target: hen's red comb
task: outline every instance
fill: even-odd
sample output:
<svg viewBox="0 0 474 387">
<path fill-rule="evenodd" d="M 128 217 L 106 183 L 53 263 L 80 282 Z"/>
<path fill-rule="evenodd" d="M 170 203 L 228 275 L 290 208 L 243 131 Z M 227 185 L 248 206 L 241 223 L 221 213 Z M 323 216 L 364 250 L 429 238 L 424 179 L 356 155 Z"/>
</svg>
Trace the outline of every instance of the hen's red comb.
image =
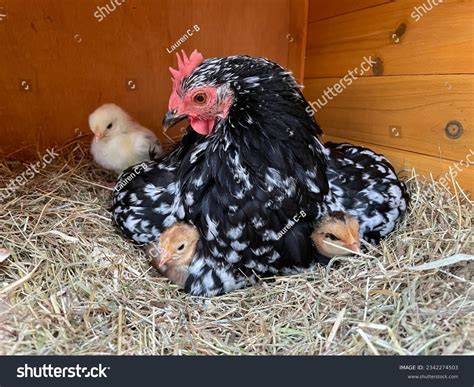
<svg viewBox="0 0 474 387">
<path fill-rule="evenodd" d="M 173 69 L 171 66 L 169 69 L 172 75 L 173 88 L 177 89 L 183 79 L 190 74 L 203 62 L 204 58 L 202 54 L 196 50 L 192 52 L 189 59 L 184 51 L 185 50 L 181 50 L 182 54 L 182 59 L 179 54 L 180 53 L 176 53 L 178 64 L 178 69 Z"/>
</svg>

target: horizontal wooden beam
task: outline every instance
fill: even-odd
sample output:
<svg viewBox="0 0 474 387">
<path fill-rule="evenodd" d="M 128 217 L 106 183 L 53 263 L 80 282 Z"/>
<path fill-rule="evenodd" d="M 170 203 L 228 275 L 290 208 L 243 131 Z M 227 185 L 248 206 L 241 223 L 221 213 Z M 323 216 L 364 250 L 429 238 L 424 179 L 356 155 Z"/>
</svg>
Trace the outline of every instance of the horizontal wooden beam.
<svg viewBox="0 0 474 387">
<path fill-rule="evenodd" d="M 345 14 L 367 8 L 390 2 L 392 0 L 360 0 L 356 1 L 352 0 L 339 0 L 335 1 L 319 0 L 311 0 L 309 10 L 309 22 L 312 22 L 325 19 L 336 16 Z"/>
<path fill-rule="evenodd" d="M 325 133 L 334 136 L 372 143 L 456 161 L 464 158 L 474 146 L 474 75 L 440 75 L 438 76 L 404 76 L 359 78 L 333 97 L 327 93 L 332 100 L 324 97 L 324 92 L 339 82 L 339 78 L 317 79 L 307 79 L 304 91 L 306 97 L 317 110 L 316 117 Z M 449 128 L 449 133 L 454 136 L 458 123 L 463 127 L 463 134 L 457 139 L 450 139 L 445 130 L 449 122 L 458 122 Z"/>
<path fill-rule="evenodd" d="M 452 0 L 445 0 L 425 13 L 421 0 L 403 0 L 389 3 L 336 17 L 310 23 L 308 30 L 308 41 L 306 57 L 306 78 L 346 76 L 347 71 L 356 67 L 368 56 L 378 57 L 383 63 L 383 75 L 389 75 L 470 73 L 474 73 L 474 58 L 472 54 L 474 46 L 474 29 L 472 23 L 474 16 L 474 1 Z M 399 39 L 392 37 L 395 33 L 399 33 Z M 382 66 L 378 66 L 378 72 L 382 71 Z"/>
</svg>

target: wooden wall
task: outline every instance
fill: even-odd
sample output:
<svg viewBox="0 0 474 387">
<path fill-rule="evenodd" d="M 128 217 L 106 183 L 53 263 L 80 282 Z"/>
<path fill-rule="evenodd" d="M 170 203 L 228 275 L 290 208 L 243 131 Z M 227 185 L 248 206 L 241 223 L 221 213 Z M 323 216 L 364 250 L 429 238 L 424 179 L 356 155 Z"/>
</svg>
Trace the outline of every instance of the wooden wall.
<svg viewBox="0 0 474 387">
<path fill-rule="evenodd" d="M 473 120 L 474 112 L 474 27 L 474 0 L 445 0 L 417 21 L 411 16 L 415 8 L 429 3 L 418 0 L 339 0 L 335 1 L 309 0 L 299 0 L 127 0 L 101 21 L 94 14 L 99 7 L 111 6 L 113 0 L 3 0 L 1 4 L 6 15 L 0 22 L 0 152 L 14 157 L 27 157 L 17 152 L 24 147 L 32 152 L 63 143 L 80 133 L 88 133 L 87 116 L 101 103 L 114 102 L 122 106 L 141 122 L 159 134 L 171 87 L 167 67 L 174 64 L 175 57 L 166 50 L 196 24 L 200 27 L 181 47 L 189 51 L 197 47 L 206 57 L 238 54 L 263 55 L 292 69 L 301 81 L 304 70 L 305 94 L 310 101 L 316 101 L 323 93 L 360 64 L 364 57 L 380 58 L 376 76 L 373 71 L 359 78 L 317 112 L 317 118 L 329 139 L 364 144 L 387 154 L 399 169 L 417 167 L 419 172 L 440 177 L 466 157 L 474 146 Z M 459 139 L 450 139 L 444 131 L 449 121 L 460 121 L 465 131 Z M 457 171 L 459 182 L 473 190 L 474 174 L 472 167 Z M 135 88 L 127 87 L 127 81 L 133 81 Z M 400 38 L 392 37 L 398 31 Z"/>
<path fill-rule="evenodd" d="M 6 17 L 0 21 L 0 152 L 15 157 L 27 157 L 16 152 L 24 146 L 30 146 L 30 151 L 56 145 L 60 145 L 77 134 L 89 132 L 87 116 L 98 106 L 106 102 L 115 102 L 131 113 L 138 121 L 160 133 L 161 122 L 167 106 L 171 85 L 168 67 L 175 64 L 175 55 L 167 52 L 168 48 L 196 24 L 200 28 L 180 47 L 190 51 L 197 47 L 206 57 L 240 54 L 265 56 L 293 69 L 301 80 L 307 11 L 307 0 L 127 0 L 122 4 L 114 7 L 110 0 L 1 0 Z M 96 17 L 94 13 L 107 4 L 114 11 L 105 17 Z M 133 90 L 126 86 L 129 80 L 135 83 Z"/>
<path fill-rule="evenodd" d="M 326 102 L 321 97 L 327 88 L 337 83 L 352 70 L 359 67 L 364 57 L 380 58 L 377 66 L 365 75 L 357 79 L 318 110 L 317 118 L 329 140 L 353 142 L 368 146 L 388 156 L 399 169 L 416 167 L 421 174 L 441 177 L 452 168 L 461 184 L 470 191 L 474 191 L 474 167 L 456 167 L 456 163 L 474 153 L 474 26 L 474 0 L 445 0 L 428 12 L 430 1 L 410 0 L 389 1 L 385 0 L 338 1 L 310 0 L 305 73 L 305 93 L 308 100 Z M 449 138 L 444 129 L 450 121 L 459 121 L 464 129 L 462 136 L 456 139 Z M 454 132 L 456 127 L 450 126 L 450 133 Z"/>
</svg>

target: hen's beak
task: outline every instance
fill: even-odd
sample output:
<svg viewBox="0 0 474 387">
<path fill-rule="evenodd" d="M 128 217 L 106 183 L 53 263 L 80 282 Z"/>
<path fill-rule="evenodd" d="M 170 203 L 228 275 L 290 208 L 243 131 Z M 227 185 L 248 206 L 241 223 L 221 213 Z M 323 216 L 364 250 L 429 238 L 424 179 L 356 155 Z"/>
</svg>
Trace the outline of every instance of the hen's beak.
<svg viewBox="0 0 474 387">
<path fill-rule="evenodd" d="M 168 111 L 165 116 L 163 120 L 163 131 L 166 132 L 169 128 L 173 126 L 177 123 L 187 118 L 187 115 L 183 114 L 179 115 L 176 114 L 178 113 L 174 110 L 175 111 Z"/>
</svg>

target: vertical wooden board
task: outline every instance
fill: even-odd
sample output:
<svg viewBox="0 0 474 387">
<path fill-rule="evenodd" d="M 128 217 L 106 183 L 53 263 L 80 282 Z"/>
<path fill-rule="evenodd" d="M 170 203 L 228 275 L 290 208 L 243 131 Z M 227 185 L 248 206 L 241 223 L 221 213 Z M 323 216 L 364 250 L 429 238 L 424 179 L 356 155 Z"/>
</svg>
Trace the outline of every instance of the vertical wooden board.
<svg viewBox="0 0 474 387">
<path fill-rule="evenodd" d="M 352 0 L 338 0 L 334 1 L 320 0 L 310 0 L 309 9 L 309 22 L 326 19 L 332 17 L 345 14 L 359 10 L 387 3 L 395 0 L 360 0 L 356 1 Z"/>
<path fill-rule="evenodd" d="M 474 0 L 445 0 L 426 14 L 418 21 L 411 17 L 416 7 L 421 7 L 424 3 L 417 0 L 405 0 L 393 2 L 332 18 L 311 23 L 308 28 L 307 48 L 305 70 L 305 78 L 343 77 L 348 71 L 358 67 L 365 57 L 379 57 L 383 62 L 383 75 L 445 74 L 456 73 L 474 73 L 474 58 L 473 54 L 474 44 Z M 397 44 L 391 37 L 403 23 L 407 27 Z M 365 75 L 372 75 L 371 71 Z"/>
<path fill-rule="evenodd" d="M 328 87 L 332 87 L 340 80 L 335 78 L 306 80 L 304 92 L 307 98 L 317 110 L 316 116 L 325 133 L 335 136 L 372 143 L 453 160 L 461 160 L 474 146 L 474 75 L 440 75 L 438 76 L 405 76 L 360 78 L 334 97 L 327 93 L 332 100 L 323 96 Z M 457 139 L 450 139 L 444 131 L 449 121 L 457 121 L 465 128 L 462 136 Z M 390 132 L 393 127 L 398 132 L 398 136 Z"/>
<path fill-rule="evenodd" d="M 288 56 L 288 67 L 292 69 L 295 77 L 299 83 L 303 83 L 304 77 L 304 72 L 305 56 L 307 32 L 308 18 L 308 0 L 290 0 L 290 25 L 288 38 L 290 42 Z"/>
<path fill-rule="evenodd" d="M 159 133 L 171 89 L 168 67 L 175 65 L 175 55 L 166 50 L 189 30 L 194 34 L 180 47 L 190 51 L 197 47 L 206 57 L 242 54 L 267 57 L 287 67 L 289 59 L 290 0 L 242 0 L 238 2 L 214 0 L 128 0 L 99 22 L 97 16 L 98 7 L 105 7 L 112 0 L 61 0 L 36 0 L 34 8 L 29 0 L 11 0 L 5 4 L 7 18 L 0 23 L 0 44 L 2 51 L 0 58 L 0 151 L 10 153 L 23 146 L 32 145 L 42 148 L 62 143 L 79 132 L 88 133 L 87 116 L 99 105 L 106 102 L 114 102 L 120 105 L 139 121 Z M 25 92 L 19 87 L 22 79 L 30 81 L 30 92 Z M 136 86 L 134 90 L 127 88 L 127 80 L 133 80 Z M 192 31 L 194 25 L 199 25 L 199 31 Z"/>
</svg>

